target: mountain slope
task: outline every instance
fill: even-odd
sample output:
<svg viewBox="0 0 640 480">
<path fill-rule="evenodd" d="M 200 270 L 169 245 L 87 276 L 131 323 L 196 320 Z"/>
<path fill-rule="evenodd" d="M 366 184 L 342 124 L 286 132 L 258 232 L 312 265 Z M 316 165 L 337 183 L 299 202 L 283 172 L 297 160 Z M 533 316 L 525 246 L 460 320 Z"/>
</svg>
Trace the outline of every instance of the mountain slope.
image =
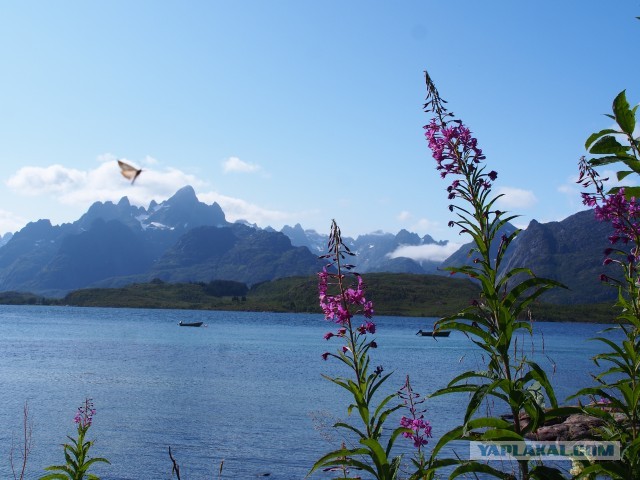
<svg viewBox="0 0 640 480">
<path fill-rule="evenodd" d="M 3 237 L 4 244 L 0 244 L 0 291 L 26 291 L 49 296 L 62 296 L 71 290 L 93 286 L 121 286 L 136 282 L 148 282 L 156 279 L 171 282 L 209 282 L 213 280 L 231 280 L 251 285 L 270 280 L 299 275 L 311 275 L 323 267 L 317 256 L 325 252 L 329 236 L 303 229 L 300 224 L 277 231 L 240 223 L 228 223 L 219 204 L 207 205 L 199 201 L 192 187 L 186 185 L 162 203 L 151 202 L 148 208 L 132 206 L 126 196 L 117 203 L 97 201 L 75 222 L 54 227 L 48 219 L 30 223 L 12 236 Z M 592 211 L 587 210 L 559 222 L 541 223 L 534 220 L 513 242 L 503 262 L 503 268 L 528 267 L 537 275 L 557 280 L 568 286 L 568 290 L 554 290 L 544 294 L 543 301 L 568 304 L 610 301 L 616 296 L 614 290 L 604 287 L 599 280 L 601 272 L 615 277 L 615 267 L 602 267 L 603 251 L 608 245 L 609 224 L 595 221 Z M 398 234 L 379 232 L 343 239 L 357 257 L 353 260 L 359 273 L 387 272 L 421 274 L 442 273 L 443 267 L 466 264 L 473 261 L 468 243 L 444 261 L 433 255 L 446 250 L 447 242 L 438 242 L 428 235 L 422 237 L 402 229 Z M 516 227 L 506 224 L 502 233 L 510 234 Z"/>
<path fill-rule="evenodd" d="M 573 215 L 560 222 L 551 222 L 542 224 L 534 220 L 528 226 L 517 238 L 510 249 L 510 254 L 505 263 L 504 269 L 528 266 L 538 276 L 556 280 L 564 284 L 568 289 L 554 289 L 544 294 L 542 300 L 546 302 L 567 304 L 584 303 L 595 303 L 615 300 L 618 291 L 601 283 L 599 274 L 604 273 L 615 278 L 618 273 L 613 265 L 603 266 L 604 250 L 611 246 L 607 238 L 613 232 L 610 223 L 595 220 L 593 210 L 587 210 Z"/>
</svg>

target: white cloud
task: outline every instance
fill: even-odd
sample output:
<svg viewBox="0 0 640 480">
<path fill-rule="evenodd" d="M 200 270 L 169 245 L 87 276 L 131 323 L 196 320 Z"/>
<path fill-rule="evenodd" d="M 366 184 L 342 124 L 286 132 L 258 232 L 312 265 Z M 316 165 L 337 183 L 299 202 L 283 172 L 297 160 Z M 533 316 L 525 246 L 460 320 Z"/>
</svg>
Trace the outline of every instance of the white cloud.
<svg viewBox="0 0 640 480">
<path fill-rule="evenodd" d="M 196 177 L 174 168 L 157 169 L 158 161 L 148 156 L 140 162 L 121 158 L 126 162 L 143 169 L 134 185 L 121 176 L 116 157 L 110 154 L 104 154 L 97 157 L 97 166 L 84 171 L 57 165 L 45 167 L 23 167 L 18 170 L 6 181 L 6 185 L 18 195 L 44 198 L 49 205 L 59 204 L 65 207 L 56 209 L 71 218 L 51 218 L 53 223 L 73 221 L 91 205 L 95 202 L 117 201 L 126 196 L 132 204 L 147 207 L 152 200 L 160 202 L 168 198 L 181 188 L 187 185 L 193 186 L 200 201 L 209 204 L 216 202 L 222 207 L 228 221 L 245 220 L 263 227 L 270 226 L 278 228 L 287 223 L 295 223 L 308 218 L 315 218 L 319 212 L 310 211 L 288 212 L 261 207 L 241 199 L 223 195 L 207 189 L 207 184 Z M 20 230 L 27 222 L 6 212 L 0 211 L 0 232 Z"/>
<path fill-rule="evenodd" d="M 410 258 L 416 261 L 443 261 L 458 250 L 462 244 L 449 242 L 444 246 L 432 244 L 428 245 L 410 246 L 400 246 L 393 252 L 389 254 L 390 258 L 394 258 L 403 257 Z"/>
<path fill-rule="evenodd" d="M 514 209 L 532 208 L 538 201 L 536 197 L 532 191 L 511 187 L 499 187 L 495 193 L 504 195 L 495 203 L 501 208 L 509 210 Z"/>
<path fill-rule="evenodd" d="M 10 212 L 4 210 L 0 210 L 0 234 L 11 232 L 16 232 L 23 228 L 29 221 Z"/>
<path fill-rule="evenodd" d="M 21 167 L 6 183 L 10 188 L 22 194 L 31 196 L 35 196 L 47 193 L 59 193 L 74 189 L 86 183 L 87 173 L 79 170 L 67 168 L 61 165 L 56 164 L 44 168 L 40 167 Z"/>
<path fill-rule="evenodd" d="M 249 163 L 243 161 L 237 157 L 230 157 L 223 162 L 223 169 L 224 173 L 229 173 L 233 172 L 238 173 L 253 173 L 261 169 L 258 165 Z"/>
<path fill-rule="evenodd" d="M 210 204 L 217 202 L 221 207 L 225 214 L 227 221 L 233 222 L 239 220 L 246 220 L 256 224 L 262 227 L 271 226 L 276 229 L 288 222 L 300 222 L 300 214 L 269 209 L 264 208 L 241 199 L 227 196 L 214 192 L 207 192 L 198 195 L 199 200 L 205 203 Z"/>
<path fill-rule="evenodd" d="M 96 201 L 118 201 L 126 195 L 133 204 L 146 206 L 152 200 L 161 200 L 167 198 L 186 185 L 190 185 L 197 189 L 205 184 L 194 176 L 173 168 L 165 168 L 164 170 L 146 169 L 148 158 L 142 162 L 143 171 L 133 186 L 121 174 L 115 158 L 107 154 L 98 157 L 99 165 L 95 168 L 83 171 L 58 165 L 53 165 L 46 167 L 22 167 L 6 181 L 6 185 L 18 194 L 32 197 L 45 196 L 64 205 L 86 208 Z M 122 159 L 128 163 L 137 164 L 126 159 Z"/>
<path fill-rule="evenodd" d="M 401 211 L 397 216 L 397 220 L 401 222 L 405 222 L 409 220 L 412 216 L 410 212 L 406 211 Z"/>
<path fill-rule="evenodd" d="M 409 231 L 416 232 L 421 235 L 428 234 L 432 235 L 439 230 L 440 224 L 439 222 L 434 221 L 424 218 L 415 219 L 415 216 L 411 212 L 404 210 L 399 213 L 396 217 L 396 219 L 399 223 L 404 224 Z"/>
</svg>

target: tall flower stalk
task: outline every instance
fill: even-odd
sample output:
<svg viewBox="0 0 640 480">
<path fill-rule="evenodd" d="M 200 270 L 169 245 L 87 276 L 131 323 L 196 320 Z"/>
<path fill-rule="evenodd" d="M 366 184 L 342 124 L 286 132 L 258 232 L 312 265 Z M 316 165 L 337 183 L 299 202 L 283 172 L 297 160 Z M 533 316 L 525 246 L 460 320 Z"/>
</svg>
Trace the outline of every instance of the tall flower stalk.
<svg viewBox="0 0 640 480">
<path fill-rule="evenodd" d="M 409 376 L 407 374 L 405 385 L 399 390 L 399 396 L 403 401 L 403 405 L 408 411 L 408 415 L 403 415 L 400 421 L 400 425 L 408 430 L 402 434 L 404 437 L 410 439 L 416 449 L 416 453 L 412 461 L 416 472 L 411 478 L 418 479 L 425 478 L 428 461 L 425 455 L 424 449 L 432 435 L 432 428 L 430 422 L 424 418 L 424 414 L 426 410 L 423 406 L 426 399 L 412 389 Z"/>
<path fill-rule="evenodd" d="M 64 464 L 46 467 L 45 470 L 54 472 L 41 477 L 40 480 L 101 480 L 98 476 L 88 473 L 89 468 L 96 463 L 110 463 L 107 459 L 99 457 L 89 458 L 89 451 L 94 442 L 85 440 L 86 435 L 92 424 L 93 418 L 96 413 L 93 403 L 90 399 L 86 399 L 83 405 L 78 408 L 74 421 L 77 426 L 77 436 L 75 439 L 68 435 L 69 443 L 63 444 L 64 452 L 66 463 Z"/>
<path fill-rule="evenodd" d="M 523 318 L 532 302 L 547 290 L 560 284 L 552 280 L 537 277 L 527 268 L 516 268 L 506 271 L 501 267 L 506 251 L 520 231 L 505 234 L 507 223 L 517 217 L 498 210 L 495 205 L 500 195 L 492 195 L 492 185 L 498 174 L 482 165 L 485 157 L 470 129 L 447 109 L 429 75 L 425 73 L 427 92 L 425 111 L 433 115 L 430 121 L 424 128 L 426 138 L 441 177 L 453 179 L 447 188 L 448 197 L 452 202 L 449 208 L 456 216 L 448 223 L 473 239 L 473 247 L 469 254 L 473 261 L 470 265 L 448 268 L 453 273 L 465 274 L 480 283 L 481 295 L 471 305 L 457 314 L 440 319 L 435 324 L 435 330 L 457 330 L 466 334 L 488 360 L 486 371 L 468 371 L 452 379 L 446 387 L 434 392 L 432 396 L 466 392 L 470 395 L 462 424 L 444 435 L 432 450 L 430 472 L 445 467 L 453 468 L 450 479 L 470 472 L 487 474 L 499 478 L 513 478 L 512 474 L 483 463 L 459 459 L 441 459 L 437 457 L 444 446 L 455 440 L 480 441 L 523 441 L 526 434 L 533 432 L 554 413 L 545 409 L 539 393 L 543 389 L 552 407 L 557 409 L 555 394 L 544 370 L 518 350 L 515 336 L 520 332 L 532 333 L 531 322 Z M 539 464 L 533 468 L 524 460 L 517 463 L 516 470 L 520 479 L 546 478 L 559 472 Z M 480 407 L 490 400 L 494 402 L 498 411 L 511 414 L 512 422 L 497 416 L 478 416 Z"/>
<path fill-rule="evenodd" d="M 350 449 L 344 442 L 340 448 L 325 455 L 316 462 L 309 473 L 319 470 L 336 472 L 341 479 L 358 478 L 349 476 L 352 470 L 362 471 L 379 480 L 391 480 L 397 478 L 402 456 L 392 456 L 393 443 L 402 434 L 411 437 L 424 434 L 424 429 L 402 424 L 389 432 L 384 430 L 384 423 L 392 413 L 403 407 L 403 403 L 393 403 L 399 396 L 398 392 L 387 395 L 376 406 L 374 396 L 392 373 L 384 374 L 381 366 L 371 369 L 370 350 L 377 348 L 376 340 L 370 337 L 377 331 L 372 319 L 374 312 L 372 302 L 365 298 L 365 284 L 361 276 L 353 270 L 355 266 L 346 262 L 347 258 L 354 255 L 342 241 L 340 229 L 333 220 L 327 254 L 321 257 L 330 261 L 319 275 L 318 289 L 320 304 L 326 318 L 335 327 L 324 336 L 325 340 L 338 339 L 344 343 L 335 351 L 322 354 L 324 360 L 337 359 L 347 367 L 351 377 L 322 376 L 350 393 L 352 401 L 347 410 L 348 414 L 357 413 L 356 423 L 337 422 L 334 426 L 354 435 L 357 441 Z"/>
<path fill-rule="evenodd" d="M 616 275 L 601 275 L 601 280 L 618 290 L 617 308 L 619 325 L 607 330 L 620 329 L 623 334 L 621 342 L 617 343 L 601 336 L 596 339 L 606 346 L 606 351 L 593 357 L 596 365 L 608 365 L 606 369 L 594 377 L 597 385 L 578 391 L 574 397 L 587 396 L 603 400 L 607 408 L 602 408 L 603 401 L 584 407 L 585 413 L 601 418 L 605 425 L 601 432 L 603 440 L 619 441 L 621 445 L 621 459 L 588 465 L 582 471 L 582 475 L 603 474 L 614 479 L 640 478 L 640 234 L 640 187 L 632 185 L 618 185 L 608 190 L 603 186 L 606 179 L 601 178 L 596 169 L 618 163 L 624 166 L 616 174 L 619 182 L 634 174 L 640 174 L 640 138 L 635 136 L 637 106 L 631 108 L 623 91 L 614 100 L 611 115 L 606 115 L 615 121 L 617 128 L 609 128 L 593 134 L 587 139 L 585 147 L 589 153 L 596 156 L 589 159 L 582 157 L 579 162 L 580 177 L 578 181 L 587 191 L 582 193 L 583 203 L 594 208 L 596 219 L 612 223 L 612 234 L 608 237 L 611 245 L 604 253 L 604 264 L 619 267 Z"/>
</svg>

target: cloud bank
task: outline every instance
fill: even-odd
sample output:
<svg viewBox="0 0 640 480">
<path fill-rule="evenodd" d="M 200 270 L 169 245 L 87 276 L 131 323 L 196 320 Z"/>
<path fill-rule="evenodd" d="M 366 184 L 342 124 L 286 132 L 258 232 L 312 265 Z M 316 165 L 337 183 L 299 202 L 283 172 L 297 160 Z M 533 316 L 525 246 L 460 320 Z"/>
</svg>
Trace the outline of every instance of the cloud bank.
<svg viewBox="0 0 640 480">
<path fill-rule="evenodd" d="M 443 246 L 434 244 L 414 246 L 400 246 L 393 252 L 389 254 L 390 258 L 406 257 L 414 260 L 418 262 L 425 261 L 431 261 L 440 262 L 445 260 L 459 249 L 462 245 L 462 244 L 450 242 Z"/>
<path fill-rule="evenodd" d="M 126 196 L 133 205 L 147 207 L 151 201 L 161 202 L 169 198 L 178 190 L 187 185 L 191 185 L 195 190 L 199 200 L 208 204 L 216 202 L 221 206 L 229 221 L 244 220 L 257 224 L 262 227 L 294 220 L 301 214 L 297 213 L 266 209 L 237 198 L 227 196 L 211 190 L 209 185 L 195 176 L 174 168 L 158 166 L 159 162 L 150 156 L 139 162 L 121 159 L 144 170 L 133 185 L 121 176 L 116 157 L 109 154 L 98 156 L 98 166 L 87 170 L 80 170 L 57 164 L 44 167 L 26 166 L 19 169 L 6 181 L 6 186 L 18 195 L 28 197 L 46 197 L 49 202 L 60 205 L 60 211 L 72 215 L 84 213 L 90 205 L 98 201 L 103 202 L 109 201 L 116 202 Z M 0 231 L 17 231 L 28 222 L 7 212 L 0 211 Z M 250 165 L 237 159 L 229 162 L 230 171 L 256 171 L 259 167 Z M 77 216 L 61 220 L 65 222 L 77 220 Z"/>
</svg>

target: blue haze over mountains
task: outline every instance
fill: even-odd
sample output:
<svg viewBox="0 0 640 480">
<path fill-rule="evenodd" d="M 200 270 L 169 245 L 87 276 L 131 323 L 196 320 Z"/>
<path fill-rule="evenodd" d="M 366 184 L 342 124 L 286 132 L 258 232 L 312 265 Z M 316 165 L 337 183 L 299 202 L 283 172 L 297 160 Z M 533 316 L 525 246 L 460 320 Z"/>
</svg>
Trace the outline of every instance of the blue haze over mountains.
<svg viewBox="0 0 640 480">
<path fill-rule="evenodd" d="M 298 225 L 283 227 L 280 232 L 270 228 L 262 229 L 244 222 L 229 223 L 218 203 L 208 205 L 199 201 L 192 187 L 186 186 L 162 203 L 151 202 L 148 208 L 132 206 L 126 196 L 117 203 L 96 201 L 76 222 L 56 226 L 44 219 L 29 223 L 21 231 L 0 238 L 0 291 L 25 291 L 52 297 L 60 297 L 73 290 L 90 287 L 116 287 L 160 279 L 166 282 L 187 282 L 219 280 L 232 280 L 252 284 L 289 276 L 314 275 L 325 263 L 317 258 L 326 251 L 328 236 Z M 516 239 L 503 262 L 505 268 L 528 266 L 539 276 L 555 279 L 569 286 L 567 290 L 553 290 L 542 299 L 554 303 L 592 303 L 615 299 L 615 291 L 601 286 L 599 277 L 602 272 L 615 277 L 614 268 L 602 266 L 603 252 L 608 246 L 609 225 L 595 221 L 592 210 L 573 214 L 563 221 L 542 224 L 534 220 Z M 419 260 L 399 255 L 408 248 L 447 248 L 447 242 L 402 230 L 396 234 L 377 232 L 343 240 L 356 255 L 353 260 L 359 272 L 381 272 L 450 275 L 443 268 L 473 262 L 469 243 L 445 259 Z M 510 233 L 516 227 L 506 224 L 505 233 Z"/>
</svg>

